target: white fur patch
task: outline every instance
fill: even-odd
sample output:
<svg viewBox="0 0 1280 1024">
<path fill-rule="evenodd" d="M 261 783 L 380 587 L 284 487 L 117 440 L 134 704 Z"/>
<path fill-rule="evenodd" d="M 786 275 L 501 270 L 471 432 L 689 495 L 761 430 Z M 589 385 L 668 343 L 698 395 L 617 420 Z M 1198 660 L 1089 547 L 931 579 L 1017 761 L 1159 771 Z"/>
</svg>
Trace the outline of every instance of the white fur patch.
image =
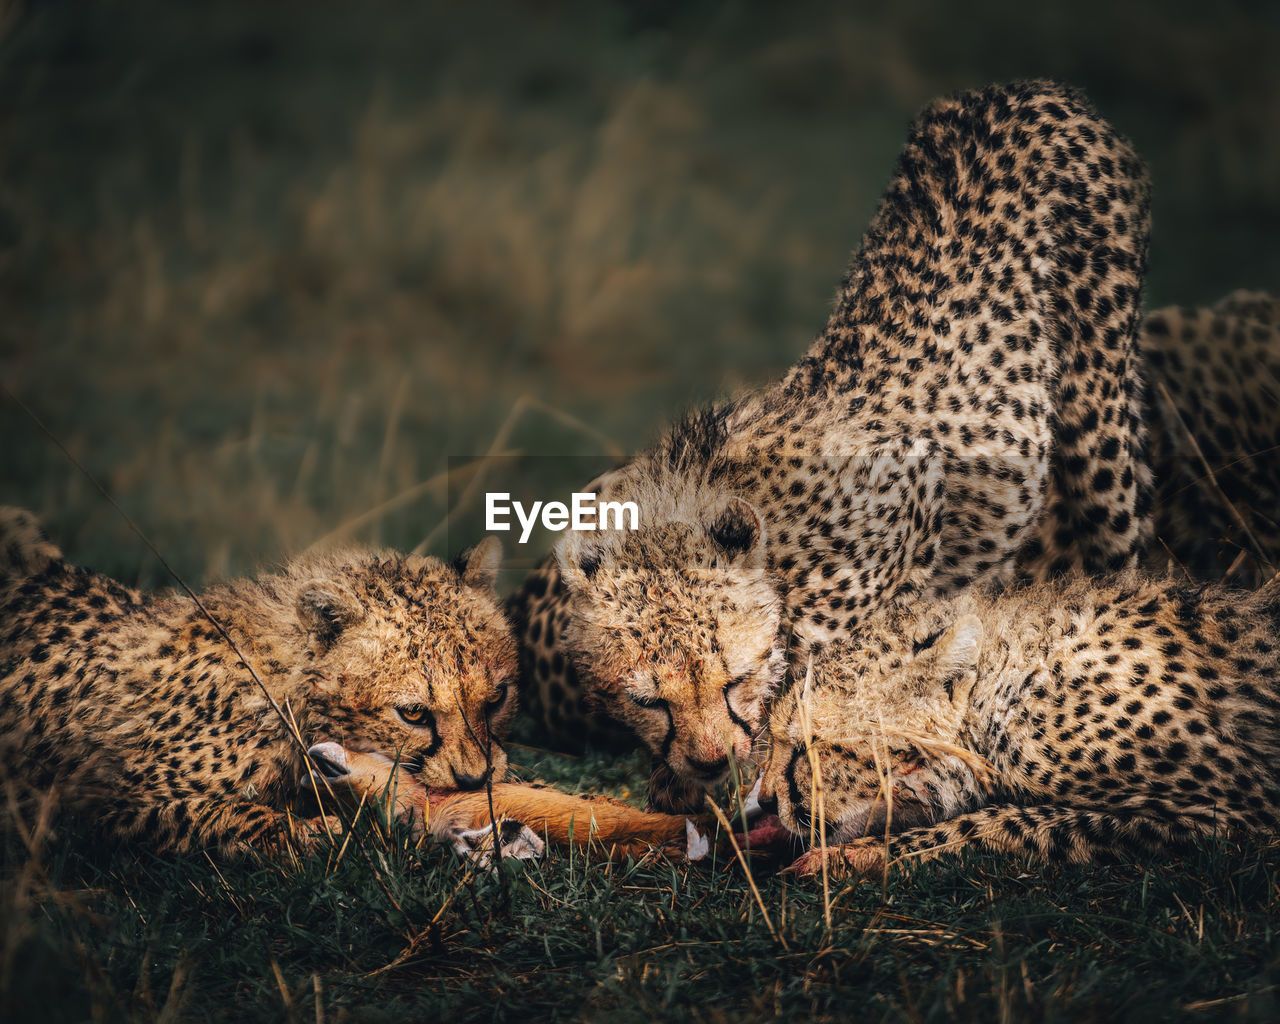
<svg viewBox="0 0 1280 1024">
<path fill-rule="evenodd" d="M 504 821 L 498 824 L 498 834 L 501 841 L 501 854 L 504 859 L 526 860 L 540 858 L 545 849 L 545 842 L 528 827 L 512 821 Z M 458 855 L 476 862 L 483 868 L 489 867 L 492 860 L 492 836 L 494 832 L 494 824 L 479 829 L 453 831 L 447 838 Z"/>
<path fill-rule="evenodd" d="M 687 847 L 686 856 L 689 861 L 696 861 L 706 858 L 709 854 L 711 849 L 709 839 L 700 834 L 691 819 L 686 819 L 686 831 Z"/>
<path fill-rule="evenodd" d="M 743 804 L 743 813 L 746 820 L 750 821 L 763 813 L 759 801 L 759 796 L 763 780 L 763 771 L 761 771 L 754 785 Z"/>
</svg>

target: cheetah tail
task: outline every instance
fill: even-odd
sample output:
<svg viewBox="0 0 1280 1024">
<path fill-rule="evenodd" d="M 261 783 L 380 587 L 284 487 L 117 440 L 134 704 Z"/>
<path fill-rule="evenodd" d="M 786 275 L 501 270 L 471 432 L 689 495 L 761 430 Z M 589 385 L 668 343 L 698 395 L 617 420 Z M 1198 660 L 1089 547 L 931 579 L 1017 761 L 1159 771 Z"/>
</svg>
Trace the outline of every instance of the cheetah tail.
<svg viewBox="0 0 1280 1024">
<path fill-rule="evenodd" d="M 47 538 L 39 521 L 32 513 L 19 508 L 0 506 L 0 579 L 26 577 L 40 573 L 51 564 L 62 559 L 61 550 Z"/>
</svg>

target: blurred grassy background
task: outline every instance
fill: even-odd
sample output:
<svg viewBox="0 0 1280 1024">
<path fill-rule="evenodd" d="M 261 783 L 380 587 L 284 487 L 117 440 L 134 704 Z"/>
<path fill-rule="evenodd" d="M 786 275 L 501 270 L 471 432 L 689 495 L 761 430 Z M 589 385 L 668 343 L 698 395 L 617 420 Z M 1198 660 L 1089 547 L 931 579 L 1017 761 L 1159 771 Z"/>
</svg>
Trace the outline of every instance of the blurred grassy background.
<svg viewBox="0 0 1280 1024">
<path fill-rule="evenodd" d="M 539 456 L 496 472 L 554 498 L 585 480 L 604 457 L 641 445 L 685 405 L 778 374 L 815 335 L 916 110 L 936 94 L 1018 76 L 1053 75 L 1083 86 L 1148 159 L 1157 187 L 1149 305 L 1209 302 L 1234 287 L 1280 288 L 1280 5 L 1166 2 L 782 4 L 690 2 L 222 2 L 0 0 L 0 376 L 108 486 L 192 584 L 267 563 L 329 536 L 451 552 L 481 531 L 478 502 L 440 526 L 456 499 L 477 496 L 467 458 L 490 450 Z M 438 849 L 395 859 L 385 881 L 354 856 L 291 870 L 99 850 L 97 842 L 49 844 L 48 867 L 0 830 L 0 1004 L 12 999 L 12 1019 L 301 1019 L 327 1002 L 337 1019 L 653 1018 L 845 1020 L 855 1005 L 876 1019 L 1167 1019 L 1176 1010 L 1275 1019 L 1275 852 L 1224 853 L 1213 844 L 1174 867 L 1014 873 L 998 857 L 939 870 L 925 888 L 847 890 L 828 930 L 818 888 L 764 882 L 792 951 L 774 946 L 744 884 L 665 865 L 586 872 L 553 860 L 513 882 L 512 910 L 487 875 L 460 890 L 457 865 Z M 13 404 L 0 399 L 0 501 L 34 507 L 72 558 L 144 586 L 169 582 L 117 516 Z M 644 779 L 638 760 L 557 760 L 520 761 L 561 786 L 634 790 Z M 537 552 L 509 559 L 510 584 Z"/>
<path fill-rule="evenodd" d="M 443 531 L 449 458 L 498 449 L 577 457 L 635 448 L 684 405 L 777 374 L 822 325 L 837 279 L 873 208 L 915 110 L 939 93 L 1018 76 L 1053 75 L 1083 86 L 1148 159 L 1157 188 L 1149 305 L 1211 301 L 1233 287 L 1280 287 L 1280 6 L 1270 3 L 943 3 L 754 5 L 742 2 L 274 3 L 0 2 L 0 377 L 99 475 L 191 582 L 254 568 L 329 535 L 444 552 L 477 535 L 481 514 L 465 510 Z M 14 405 L 0 401 L 0 501 L 36 508 L 72 557 L 135 583 L 166 582 L 141 545 Z M 548 498 L 582 480 L 547 480 Z M 533 561 L 516 552 L 509 582 Z"/>
</svg>

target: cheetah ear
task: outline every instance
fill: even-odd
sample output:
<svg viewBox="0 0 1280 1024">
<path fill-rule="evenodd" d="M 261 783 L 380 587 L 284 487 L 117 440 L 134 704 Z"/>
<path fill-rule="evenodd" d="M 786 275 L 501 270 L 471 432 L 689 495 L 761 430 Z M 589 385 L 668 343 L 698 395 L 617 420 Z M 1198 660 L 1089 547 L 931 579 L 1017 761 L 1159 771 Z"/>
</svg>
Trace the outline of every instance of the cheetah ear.
<svg viewBox="0 0 1280 1024">
<path fill-rule="evenodd" d="M 976 615 L 969 614 L 958 619 L 939 639 L 935 647 L 939 676 L 951 700 L 958 704 L 967 699 L 976 676 L 983 632 L 982 623 Z"/>
<path fill-rule="evenodd" d="M 297 608 L 299 619 L 305 630 L 314 637 L 323 651 L 329 649 L 347 628 L 363 619 L 366 611 L 352 593 L 328 580 L 317 580 L 306 586 L 298 597 Z"/>
<path fill-rule="evenodd" d="M 473 548 L 463 552 L 455 562 L 455 567 L 461 576 L 465 585 L 481 589 L 491 590 L 495 587 L 502 555 L 501 543 L 495 537 L 486 537 Z"/>
<path fill-rule="evenodd" d="M 753 560 L 764 553 L 764 531 L 761 516 L 753 505 L 739 497 L 732 497 L 710 525 L 710 536 L 717 546 L 732 558 L 746 554 Z"/>
</svg>

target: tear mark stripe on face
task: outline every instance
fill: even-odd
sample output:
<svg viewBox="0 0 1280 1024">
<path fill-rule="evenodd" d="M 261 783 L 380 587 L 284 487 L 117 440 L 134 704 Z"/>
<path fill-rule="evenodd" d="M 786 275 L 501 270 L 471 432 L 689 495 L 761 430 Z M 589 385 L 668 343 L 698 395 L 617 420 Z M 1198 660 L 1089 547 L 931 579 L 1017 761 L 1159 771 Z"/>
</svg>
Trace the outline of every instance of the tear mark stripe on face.
<svg viewBox="0 0 1280 1024">
<path fill-rule="evenodd" d="M 664 737 L 661 743 L 659 757 L 663 762 L 667 762 L 676 735 L 676 731 L 673 716 L 668 702 L 660 698 L 652 698 L 658 701 L 659 708 L 663 713 L 666 719 L 666 729 Z"/>
<path fill-rule="evenodd" d="M 722 694 L 729 718 L 748 738 L 753 734 L 749 724 L 737 714 L 732 706 L 729 694 L 732 689 L 747 680 L 748 676 L 742 675 L 723 686 Z"/>
<path fill-rule="evenodd" d="M 415 728 L 427 730 L 431 733 L 431 740 L 427 747 L 417 752 L 416 756 L 422 759 L 429 758 L 439 751 L 443 742 L 432 711 L 428 707 L 417 705 L 412 709 L 415 716 L 420 716 L 420 720 L 411 721 L 405 717 L 405 711 L 397 708 L 399 716 Z"/>
<path fill-rule="evenodd" d="M 788 787 L 788 793 L 792 808 L 796 809 L 798 823 L 803 809 L 806 805 L 806 796 L 801 789 L 796 779 L 796 769 L 800 758 L 806 756 L 803 746 L 797 746 L 793 751 L 784 774 Z"/>
</svg>

